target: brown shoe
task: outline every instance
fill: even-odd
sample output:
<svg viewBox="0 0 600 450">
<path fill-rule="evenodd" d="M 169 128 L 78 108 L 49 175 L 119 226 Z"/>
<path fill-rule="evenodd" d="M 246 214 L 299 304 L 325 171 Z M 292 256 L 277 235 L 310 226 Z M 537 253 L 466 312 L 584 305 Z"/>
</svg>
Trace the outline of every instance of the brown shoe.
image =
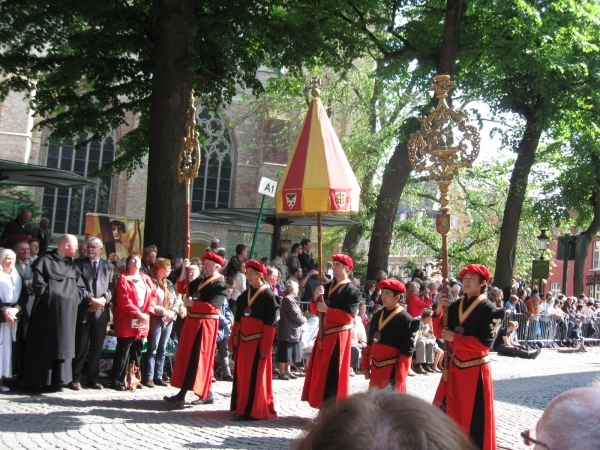
<svg viewBox="0 0 600 450">
<path fill-rule="evenodd" d="M 81 386 L 80 382 L 76 381 L 73 381 L 69 383 L 68 387 L 72 390 L 78 391 L 81 390 Z"/>
<path fill-rule="evenodd" d="M 165 387 L 169 386 L 169 383 L 166 382 L 161 379 L 154 379 L 153 382 L 155 386 L 160 386 Z"/>
<path fill-rule="evenodd" d="M 154 382 L 152 381 L 154 380 L 149 380 L 142 384 L 145 384 L 143 385 L 149 388 L 154 388 L 155 386 Z"/>
<path fill-rule="evenodd" d="M 414 370 L 416 374 L 427 374 L 428 372 L 424 370 L 422 366 L 421 365 L 417 365 Z"/>
<path fill-rule="evenodd" d="M 88 383 L 87 387 L 90 389 L 100 390 L 104 389 L 103 385 L 97 382 L 92 382 L 94 383 Z"/>
</svg>

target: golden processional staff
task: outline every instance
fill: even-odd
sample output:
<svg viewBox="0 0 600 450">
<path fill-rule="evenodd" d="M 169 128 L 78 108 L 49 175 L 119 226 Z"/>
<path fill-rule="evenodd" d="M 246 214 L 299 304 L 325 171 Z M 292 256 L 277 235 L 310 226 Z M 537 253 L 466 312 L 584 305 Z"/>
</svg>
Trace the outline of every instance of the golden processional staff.
<svg viewBox="0 0 600 450">
<path fill-rule="evenodd" d="M 480 136 L 475 126 L 465 125 L 466 112 L 457 112 L 448 106 L 446 99 L 450 90 L 457 85 L 450 80 L 450 75 L 437 75 L 433 77 L 435 84 L 428 89 L 433 91 L 438 99 L 438 104 L 436 108 L 432 108 L 429 116 L 419 119 L 421 125 L 420 130 L 411 135 L 408 144 L 409 160 L 418 172 L 429 172 L 429 178 L 437 182 L 439 189 L 441 210 L 436 219 L 436 229 L 442 238 L 442 276 L 445 284 L 449 273 L 448 258 L 447 237 L 450 230 L 449 197 L 449 190 L 453 180 L 461 168 L 470 168 L 477 157 L 480 149 Z M 445 351 L 443 377 L 447 381 L 448 371 L 448 349 L 445 341 L 444 346 Z M 443 307 L 443 327 L 448 327 L 448 316 L 447 307 Z M 445 286 L 446 293 L 450 290 Z"/>
<path fill-rule="evenodd" d="M 186 135 L 183 139 L 183 145 L 180 153 L 178 169 L 179 171 L 179 183 L 185 182 L 186 186 L 186 217 L 185 221 L 186 231 L 185 256 L 186 260 L 190 258 L 191 241 L 190 223 L 191 209 L 191 179 L 197 177 L 200 166 L 200 145 L 198 140 L 199 134 L 196 130 L 196 109 L 194 106 L 194 91 L 192 90 L 190 94 L 186 125 Z"/>
<path fill-rule="evenodd" d="M 278 217 L 295 216 L 316 216 L 318 233 L 318 266 L 320 284 L 322 282 L 323 272 L 321 215 L 341 215 L 358 214 L 360 187 L 320 99 L 320 79 L 312 78 L 310 87 L 312 98 L 305 119 L 283 175 L 276 192 L 276 212 Z M 320 312 L 320 340 L 322 340 L 324 328 L 324 317 Z"/>
</svg>

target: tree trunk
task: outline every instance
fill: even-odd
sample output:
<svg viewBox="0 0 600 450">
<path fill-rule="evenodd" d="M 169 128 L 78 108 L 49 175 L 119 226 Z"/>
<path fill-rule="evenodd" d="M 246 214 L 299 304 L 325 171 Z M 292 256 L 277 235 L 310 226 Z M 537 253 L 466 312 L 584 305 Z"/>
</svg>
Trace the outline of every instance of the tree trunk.
<svg viewBox="0 0 600 450">
<path fill-rule="evenodd" d="M 369 249 L 368 258 L 367 279 L 374 279 L 378 270 L 387 270 L 389 253 L 395 216 L 400 197 L 413 169 L 408 159 L 408 151 L 406 141 L 398 144 L 385 170 L 380 191 L 377 200 L 373 229 Z M 455 64 L 459 46 L 460 28 L 463 12 L 463 0 L 447 0 L 447 5 L 444 29 L 437 69 L 438 74 L 447 74 L 453 77 L 455 72 Z"/>
<path fill-rule="evenodd" d="M 387 270 L 388 265 L 389 249 L 397 206 L 404 188 L 413 170 L 408 158 L 408 149 L 406 141 L 397 145 L 394 152 L 387 165 L 383 175 L 380 191 L 378 195 L 373 229 L 370 243 L 368 256 L 367 279 L 375 279 L 378 270 Z"/>
<path fill-rule="evenodd" d="M 536 151 L 542 131 L 537 125 L 538 119 L 534 111 L 528 114 L 524 135 L 519 143 L 517 151 L 518 155 L 512 172 L 508 194 L 504 210 L 503 219 L 500 231 L 500 239 L 497 254 L 494 277 L 494 285 L 498 287 L 503 288 L 510 285 L 514 267 L 514 262 L 520 222 L 520 218 L 525 197 L 530 171 L 535 159 Z"/>
<path fill-rule="evenodd" d="M 600 232 L 600 188 L 598 188 L 595 194 L 594 203 L 594 215 L 592 221 L 586 230 L 580 234 L 587 237 L 588 241 L 588 245 L 584 246 L 581 259 L 575 260 L 573 284 L 573 294 L 576 296 L 580 294 L 584 294 L 585 281 L 584 277 L 585 265 L 585 260 L 587 257 L 589 246 L 592 238 Z"/>
<path fill-rule="evenodd" d="M 362 224 L 357 224 L 351 226 L 345 236 L 342 246 L 342 251 L 354 258 L 358 250 L 358 245 L 363 234 L 364 230 Z"/>
<path fill-rule="evenodd" d="M 191 0 L 159 0 L 157 5 L 160 9 L 154 31 L 154 61 L 150 115 L 150 123 L 148 171 L 144 244 L 146 246 L 153 244 L 158 246 L 158 256 L 178 254 L 182 256 L 185 243 L 185 185 L 178 182 L 178 159 L 184 136 L 188 101 L 193 84 L 193 76 L 184 70 L 184 62 L 193 51 L 194 43 L 191 18 L 195 16 L 195 2 Z"/>
</svg>

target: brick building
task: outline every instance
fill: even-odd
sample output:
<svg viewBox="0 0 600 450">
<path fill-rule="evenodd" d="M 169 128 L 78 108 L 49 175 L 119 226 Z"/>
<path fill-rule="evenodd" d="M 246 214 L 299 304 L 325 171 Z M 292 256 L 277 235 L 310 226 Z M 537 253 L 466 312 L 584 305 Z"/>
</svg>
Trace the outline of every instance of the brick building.
<svg viewBox="0 0 600 450">
<path fill-rule="evenodd" d="M 250 246 L 255 223 L 238 223 L 207 221 L 200 220 L 198 214 L 204 209 L 233 207 L 258 208 L 261 202 L 257 190 L 261 176 L 278 179 L 284 169 L 294 137 L 272 137 L 282 129 L 282 121 L 269 119 L 260 114 L 249 111 L 240 95 L 229 108 L 213 113 L 197 104 L 197 119 L 208 137 L 203 152 L 199 177 L 194 180 L 192 200 L 192 255 L 200 255 L 213 238 L 218 238 L 231 256 L 234 252 L 235 245 L 242 242 Z M 108 133 L 102 141 L 88 144 L 86 148 L 74 150 L 74 142 L 49 142 L 47 130 L 32 131 L 36 118 L 30 112 L 22 94 L 10 93 L 0 105 L 0 159 L 64 169 L 86 176 L 113 159 L 120 138 L 137 124 L 137 118 L 132 115 L 127 118 L 128 127 L 122 126 Z M 101 176 L 97 186 L 69 189 L 31 188 L 35 194 L 36 204 L 40 206 L 50 220 L 54 235 L 69 233 L 84 238 L 86 213 L 96 213 L 138 218 L 145 218 L 147 171 L 145 166 L 136 170 L 129 180 L 124 173 L 113 177 Z M 270 256 L 271 226 L 262 225 L 255 256 Z M 311 232 L 305 227 L 283 231 L 282 241 L 295 242 Z M 260 79 L 265 80 L 273 73 L 265 69 L 257 74 Z"/>
</svg>

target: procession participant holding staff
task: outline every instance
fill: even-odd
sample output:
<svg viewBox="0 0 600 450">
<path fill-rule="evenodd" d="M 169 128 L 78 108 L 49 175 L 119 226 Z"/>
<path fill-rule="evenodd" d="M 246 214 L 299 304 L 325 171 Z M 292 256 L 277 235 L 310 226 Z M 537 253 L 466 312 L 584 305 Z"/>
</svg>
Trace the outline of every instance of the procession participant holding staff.
<svg viewBox="0 0 600 450">
<path fill-rule="evenodd" d="M 164 400 L 176 406 L 183 407 L 187 391 L 192 390 L 199 398 L 193 401 L 193 405 L 214 403 L 212 391 L 212 381 L 216 344 L 221 306 L 227 295 L 228 286 L 220 272 L 226 261 L 222 257 L 212 252 L 207 252 L 202 257 L 204 278 L 197 278 L 189 283 L 187 292 L 188 296 L 185 303 L 188 308 L 186 319 L 183 328 L 171 381 L 172 386 L 180 388 L 180 392 L 172 397 L 165 396 Z"/>
<path fill-rule="evenodd" d="M 351 331 L 361 298 L 361 291 L 348 279 L 348 272 L 353 269 L 353 261 L 348 255 L 342 254 L 332 255 L 333 263 L 333 281 L 317 287 L 310 304 L 310 310 L 312 314 L 323 313 L 324 327 L 318 336 L 314 346 L 308 363 L 302 397 L 302 401 L 308 401 L 313 408 L 321 408 L 325 400 L 332 398 L 340 400 L 349 396 L 350 359 L 351 355 Z"/>
<path fill-rule="evenodd" d="M 461 428 L 481 450 L 496 450 L 493 385 L 490 365 L 487 358 L 505 314 L 504 309 L 498 309 L 487 298 L 486 293 L 491 274 L 485 266 L 478 264 L 469 264 L 459 274 L 463 284 L 464 296 L 450 305 L 447 294 L 441 294 L 436 311 L 433 318 L 435 334 L 448 342 L 449 360 L 447 379 L 441 378 L 433 403 L 443 410 L 458 423 Z M 443 306 L 448 306 L 448 328 L 442 329 Z"/>
<path fill-rule="evenodd" d="M 400 303 L 401 298 L 400 294 L 407 291 L 404 284 L 398 280 L 388 279 L 380 282 L 377 286 L 381 291 L 381 300 L 385 308 L 376 313 L 372 319 L 366 347 L 363 351 L 361 365 L 366 379 L 370 379 L 369 388 L 383 389 L 390 385 L 399 392 L 406 392 L 406 380 L 415 348 L 415 338 L 420 326 L 420 320 L 412 318 Z"/>
<path fill-rule="evenodd" d="M 279 307 L 276 294 L 270 289 L 264 278 L 267 274 L 267 268 L 261 263 L 254 260 L 246 261 L 246 275 L 249 286 L 238 298 L 235 319 L 230 338 L 230 346 L 235 352 L 234 381 L 231 399 L 231 411 L 235 411 L 238 419 L 268 419 L 277 417 L 274 406 L 272 383 L 272 348 L 276 331 L 277 311 Z"/>
</svg>

